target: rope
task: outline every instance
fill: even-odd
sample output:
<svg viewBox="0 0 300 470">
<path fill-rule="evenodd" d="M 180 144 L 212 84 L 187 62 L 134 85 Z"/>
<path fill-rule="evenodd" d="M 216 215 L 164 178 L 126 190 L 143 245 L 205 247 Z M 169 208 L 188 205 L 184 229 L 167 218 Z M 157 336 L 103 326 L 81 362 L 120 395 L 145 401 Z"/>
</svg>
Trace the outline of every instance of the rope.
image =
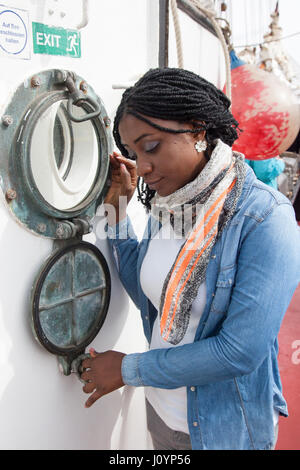
<svg viewBox="0 0 300 470">
<path fill-rule="evenodd" d="M 203 7 L 200 0 L 189 0 L 193 5 L 201 11 L 204 15 L 208 17 L 212 24 L 221 43 L 223 49 L 225 62 L 226 78 L 226 94 L 231 102 L 232 97 L 231 90 L 231 72 L 230 57 L 225 39 L 221 28 L 217 22 L 215 18 L 217 14 L 212 10 Z"/>
<path fill-rule="evenodd" d="M 204 8 L 200 0 L 189 0 L 190 5 L 195 7 L 203 13 L 211 22 L 221 43 L 223 49 L 225 62 L 226 78 L 226 94 L 231 102 L 232 97 L 231 90 L 231 73 L 230 58 L 227 45 L 221 28 L 217 22 L 215 18 L 217 13 L 207 8 Z M 183 68 L 182 48 L 180 28 L 178 14 L 177 0 L 170 0 L 171 4 L 176 38 L 177 51 L 178 63 L 178 67 Z"/>
<path fill-rule="evenodd" d="M 178 66 L 179 68 L 183 68 L 183 60 L 182 43 L 180 25 L 178 14 L 177 0 L 170 0 L 174 26 L 175 32 L 176 41 L 177 55 Z"/>
</svg>

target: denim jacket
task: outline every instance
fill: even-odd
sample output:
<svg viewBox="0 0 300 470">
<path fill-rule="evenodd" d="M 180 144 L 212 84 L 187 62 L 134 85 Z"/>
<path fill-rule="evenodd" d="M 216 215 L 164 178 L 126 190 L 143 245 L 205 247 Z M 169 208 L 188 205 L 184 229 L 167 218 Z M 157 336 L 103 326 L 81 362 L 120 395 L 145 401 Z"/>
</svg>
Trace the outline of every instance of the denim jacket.
<svg viewBox="0 0 300 470">
<path fill-rule="evenodd" d="M 126 355 L 122 363 L 122 375 L 125 383 L 134 386 L 149 386 L 170 389 L 187 386 L 188 424 L 193 449 L 271 449 L 274 442 L 273 409 L 277 410 L 281 415 L 288 416 L 286 401 L 283 396 L 277 361 L 278 347 L 277 337 L 283 317 L 300 279 L 300 232 L 295 220 L 293 208 L 285 196 L 256 179 L 252 170 L 248 168 L 242 192 L 234 215 L 214 245 L 206 273 L 206 306 L 200 320 L 193 343 L 166 349 L 157 349 Z M 150 342 L 152 329 L 157 311 L 142 291 L 140 283 L 140 270 L 150 239 L 161 227 L 151 216 L 145 234 L 139 244 L 128 217 L 113 229 L 108 227 L 109 242 L 117 265 L 120 278 L 129 295 L 140 310 L 146 339 Z"/>
</svg>

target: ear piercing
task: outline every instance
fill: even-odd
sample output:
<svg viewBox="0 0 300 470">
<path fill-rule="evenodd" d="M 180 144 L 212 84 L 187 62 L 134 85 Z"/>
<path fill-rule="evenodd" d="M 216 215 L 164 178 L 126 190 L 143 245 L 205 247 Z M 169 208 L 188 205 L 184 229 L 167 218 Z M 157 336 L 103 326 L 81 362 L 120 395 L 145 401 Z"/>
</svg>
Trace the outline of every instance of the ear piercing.
<svg viewBox="0 0 300 470">
<path fill-rule="evenodd" d="M 205 151 L 207 148 L 207 142 L 204 140 L 200 140 L 195 143 L 195 147 L 196 151 L 200 153 L 201 152 Z"/>
</svg>

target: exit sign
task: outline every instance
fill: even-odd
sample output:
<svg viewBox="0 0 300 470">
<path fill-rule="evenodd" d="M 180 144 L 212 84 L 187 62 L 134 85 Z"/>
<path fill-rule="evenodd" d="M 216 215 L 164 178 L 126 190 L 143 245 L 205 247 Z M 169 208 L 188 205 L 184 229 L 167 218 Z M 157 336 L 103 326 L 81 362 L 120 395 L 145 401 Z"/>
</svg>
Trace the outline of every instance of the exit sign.
<svg viewBox="0 0 300 470">
<path fill-rule="evenodd" d="M 81 58 L 81 39 L 80 32 L 76 30 L 70 30 L 57 27 L 53 27 L 40 23 L 32 22 L 33 38 L 33 49 L 34 53 L 39 54 L 60 55 L 75 58 Z"/>
</svg>

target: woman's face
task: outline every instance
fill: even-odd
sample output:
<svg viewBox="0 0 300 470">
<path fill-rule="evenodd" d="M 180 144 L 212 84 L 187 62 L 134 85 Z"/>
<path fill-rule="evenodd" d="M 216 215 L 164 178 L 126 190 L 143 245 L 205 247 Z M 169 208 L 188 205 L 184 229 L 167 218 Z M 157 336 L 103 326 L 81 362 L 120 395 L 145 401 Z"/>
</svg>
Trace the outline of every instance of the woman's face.
<svg viewBox="0 0 300 470">
<path fill-rule="evenodd" d="M 119 131 L 122 144 L 128 151 L 130 158 L 135 158 L 137 163 L 137 172 L 138 176 L 142 177 L 149 188 L 156 191 L 161 196 L 166 196 L 171 194 L 196 178 L 196 177 L 205 166 L 206 160 L 203 153 L 197 152 L 194 146 L 197 140 L 202 140 L 205 132 L 204 131 L 196 135 L 192 133 L 185 133 L 175 134 L 159 130 L 129 114 L 125 114 L 121 120 L 119 126 Z M 150 118 L 152 122 L 164 127 L 174 129 L 193 129 L 192 125 L 152 118 Z"/>
</svg>

